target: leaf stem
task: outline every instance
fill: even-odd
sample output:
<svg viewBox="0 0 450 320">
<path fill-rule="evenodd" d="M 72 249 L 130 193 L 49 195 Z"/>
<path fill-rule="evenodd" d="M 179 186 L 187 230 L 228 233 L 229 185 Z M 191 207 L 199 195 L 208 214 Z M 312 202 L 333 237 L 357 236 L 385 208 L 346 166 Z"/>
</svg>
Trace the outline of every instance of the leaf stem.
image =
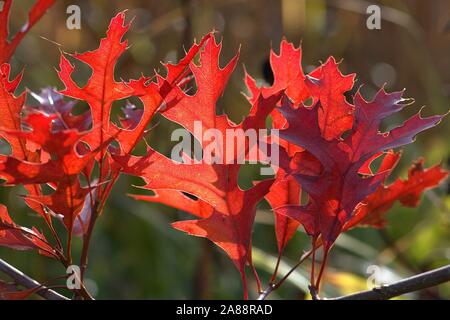
<svg viewBox="0 0 450 320">
<path fill-rule="evenodd" d="M 325 250 L 325 248 L 324 247 L 323 254 L 323 258 L 321 266 L 317 280 L 315 284 L 315 287 L 318 291 L 320 287 L 320 284 L 322 277 L 324 273 L 325 267 L 327 262 L 328 254 L 329 250 Z M 311 283 L 312 285 L 314 284 L 312 283 Z"/>
<path fill-rule="evenodd" d="M 258 300 L 265 300 L 272 292 L 280 287 L 295 270 L 316 250 L 311 249 L 311 250 L 303 254 L 300 259 L 291 269 L 287 274 L 276 283 L 270 283 L 266 289 L 261 293 L 257 299 Z"/>
<path fill-rule="evenodd" d="M 280 250 L 279 251 L 275 268 L 271 278 L 269 284 L 274 284 L 276 280 L 278 273 L 279 266 L 281 262 L 281 259 L 283 254 L 284 248 L 283 248 Z"/>
</svg>

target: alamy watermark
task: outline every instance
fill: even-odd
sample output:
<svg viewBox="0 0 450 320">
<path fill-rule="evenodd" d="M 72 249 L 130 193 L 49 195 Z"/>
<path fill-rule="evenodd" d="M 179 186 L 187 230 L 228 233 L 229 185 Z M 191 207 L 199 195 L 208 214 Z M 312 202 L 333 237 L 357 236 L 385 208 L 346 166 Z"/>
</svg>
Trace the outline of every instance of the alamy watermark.
<svg viewBox="0 0 450 320">
<path fill-rule="evenodd" d="M 366 10 L 366 13 L 369 15 L 366 21 L 366 25 L 369 30 L 380 30 L 381 28 L 381 7 L 378 5 L 369 5 Z"/>
<path fill-rule="evenodd" d="M 260 171 L 261 175 L 273 175 L 279 164 L 279 131 L 275 129 L 270 130 L 270 138 L 268 129 L 250 129 L 244 130 L 240 128 L 231 128 L 225 129 L 225 132 L 215 128 L 204 129 L 201 121 L 194 121 L 194 129 L 192 134 L 187 130 L 183 128 L 177 129 L 172 132 L 171 140 L 180 142 L 173 147 L 171 154 L 171 158 L 175 163 L 192 164 L 198 164 L 202 163 L 209 164 L 248 164 L 264 163 L 272 167 L 262 167 Z M 194 141 L 192 135 L 201 141 L 201 144 Z"/>
<path fill-rule="evenodd" d="M 77 5 L 69 5 L 66 10 L 66 13 L 69 15 L 66 20 L 66 27 L 70 30 L 77 30 L 81 29 L 81 10 L 79 6 Z"/>
<path fill-rule="evenodd" d="M 81 280 L 81 271 L 79 266 L 77 265 L 71 265 L 66 269 L 66 273 L 68 276 L 66 281 L 66 285 L 68 289 L 73 290 L 80 290 L 81 288 L 82 281 Z"/>
<path fill-rule="evenodd" d="M 369 265 L 366 270 L 366 273 L 370 275 L 367 279 L 366 284 L 367 284 L 367 288 L 370 290 L 382 287 L 382 286 L 387 285 L 392 281 L 389 280 L 392 280 L 389 271 L 377 265 Z"/>
</svg>

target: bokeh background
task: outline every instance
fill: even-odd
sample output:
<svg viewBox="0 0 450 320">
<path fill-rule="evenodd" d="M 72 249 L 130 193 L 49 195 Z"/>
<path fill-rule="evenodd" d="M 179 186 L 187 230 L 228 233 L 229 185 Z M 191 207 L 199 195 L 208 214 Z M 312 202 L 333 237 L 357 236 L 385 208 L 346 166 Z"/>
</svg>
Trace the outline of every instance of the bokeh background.
<svg viewBox="0 0 450 320">
<path fill-rule="evenodd" d="M 272 1 L 250 0 L 169 0 L 164 1 L 118 0 L 74 1 L 59 0 L 23 41 L 12 60 L 13 69 L 17 72 L 25 65 L 24 87 L 36 92 L 47 86 L 62 88 L 54 69 L 59 63 L 59 49 L 69 52 L 89 50 L 98 47 L 99 38 L 103 37 L 111 17 L 121 10 L 128 9 L 128 18 L 136 17 L 127 37 L 131 46 L 116 68 L 116 78 L 137 78 L 142 73 L 149 75 L 161 68 L 160 61 L 176 61 L 192 42 L 213 29 L 217 30 L 217 37 L 223 37 L 222 63 L 230 59 L 241 45 L 240 60 L 255 78 L 270 83 L 272 76 L 267 62 L 271 46 L 277 51 L 282 36 L 303 47 L 303 68 L 308 71 L 331 55 L 342 61 L 341 70 L 345 73 L 357 72 L 356 88 L 363 84 L 362 92 L 368 99 L 386 81 L 388 90 L 407 89 L 406 95 L 415 98 L 416 104 L 394 119 L 398 123 L 426 104 L 425 115 L 448 112 L 450 88 L 450 2 L 446 0 L 421 1 L 417 0 L 367 1 L 353 0 L 294 0 Z M 187 214 L 159 205 L 137 202 L 125 195 L 132 190 L 130 184 L 139 182 L 123 176 L 116 186 L 94 233 L 89 262 L 88 285 L 97 298 L 127 299 L 242 298 L 239 273 L 225 255 L 206 240 L 187 236 L 170 228 L 170 222 L 186 218 Z M 369 265 L 380 265 L 384 281 L 391 281 L 446 264 L 450 259 L 450 200 L 447 183 L 427 193 L 418 209 L 407 209 L 397 205 L 390 211 L 388 226 L 384 230 L 358 229 L 341 236 L 332 252 L 323 290 L 325 296 L 334 296 L 366 289 L 367 269 Z M 450 123 L 447 119 L 437 127 L 421 135 L 414 144 L 406 147 L 400 165 L 393 176 L 405 176 L 408 167 L 414 159 L 425 155 L 427 167 L 440 162 L 446 168 L 449 154 Z M 260 203 L 254 234 L 254 260 L 263 280 L 266 284 L 277 255 L 272 213 L 265 202 Z M 21 252 L 0 248 L 0 256 L 37 280 L 44 281 L 63 275 L 65 271 L 55 262 L 31 252 Z M 235 121 L 240 121 L 249 107 L 244 97 L 243 68 L 241 64 L 232 77 L 219 106 Z M 14 219 L 26 226 L 39 225 L 39 219 L 30 213 L 18 196 L 21 190 L 1 187 L 0 193 L 1 202 L 7 204 Z M 310 266 L 306 262 L 271 298 L 307 299 L 307 274 Z M 303 251 L 309 249 L 308 240 L 301 229 L 287 248 L 280 273 L 289 269 Z M 152 146 L 163 152 L 170 151 L 169 139 L 172 125 L 158 117 L 159 124 L 149 139 Z M 33 4 L 32 0 L 15 0 L 11 22 L 13 33 L 25 23 L 27 9 Z M 382 9 L 381 30 L 367 30 L 366 25 L 366 7 L 371 4 L 379 4 Z M 66 25 L 66 8 L 73 3 L 81 7 L 82 30 L 67 30 Z M 450 285 L 447 284 L 402 298 L 450 298 Z M 242 170 L 242 187 L 249 186 L 257 171 L 256 167 L 244 166 Z M 89 68 L 79 73 L 80 79 L 88 76 Z M 81 248 L 81 241 L 76 241 L 76 246 Z"/>
</svg>

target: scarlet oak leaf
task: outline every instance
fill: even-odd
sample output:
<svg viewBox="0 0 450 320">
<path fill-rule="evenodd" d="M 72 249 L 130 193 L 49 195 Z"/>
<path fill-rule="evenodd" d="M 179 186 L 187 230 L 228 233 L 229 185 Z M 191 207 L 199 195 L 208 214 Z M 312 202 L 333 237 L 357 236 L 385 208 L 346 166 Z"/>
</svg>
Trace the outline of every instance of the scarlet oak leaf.
<svg viewBox="0 0 450 320">
<path fill-rule="evenodd" d="M 14 52 L 28 31 L 34 26 L 50 7 L 54 4 L 55 0 L 37 0 L 31 9 L 28 15 L 28 20 L 17 34 L 10 39 L 9 38 L 9 19 L 12 3 L 13 5 L 13 0 L 4 0 L 2 9 L 0 12 L 0 65 L 9 61 Z"/>
<path fill-rule="evenodd" d="M 302 102 L 310 96 L 305 82 L 306 78 L 301 66 L 302 52 L 300 47 L 296 48 L 293 44 L 283 39 L 280 45 L 280 53 L 276 54 L 272 49 L 270 53 L 270 63 L 274 76 L 274 83 L 269 87 L 258 88 L 254 79 L 250 75 L 246 73 L 246 81 L 247 87 L 250 93 L 250 98 L 255 98 L 261 90 L 268 94 L 278 92 L 282 90 L 294 101 L 298 103 Z"/>
<path fill-rule="evenodd" d="M 270 63 L 274 76 L 274 83 L 269 87 L 258 88 L 254 79 L 253 79 L 246 73 L 246 83 L 251 95 L 250 99 L 254 98 L 260 91 L 266 94 L 272 94 L 281 90 L 285 90 L 286 95 L 297 105 L 311 98 L 312 100 L 311 104 L 314 105 L 320 100 L 318 121 L 322 136 L 327 140 L 331 140 L 339 137 L 352 126 L 352 120 L 353 106 L 347 102 L 344 93 L 350 91 L 354 85 L 355 74 L 344 75 L 338 70 L 338 65 L 332 56 L 323 64 L 305 76 L 301 65 L 302 51 L 300 47 L 296 48 L 293 44 L 283 39 L 280 45 L 280 53 L 277 55 L 272 49 L 270 55 Z M 278 107 L 272 114 L 273 121 L 279 129 L 284 126 L 285 120 L 279 113 Z"/>
<path fill-rule="evenodd" d="M 427 169 L 423 168 L 423 158 L 414 163 L 408 172 L 408 177 L 406 180 L 398 179 L 393 183 L 389 185 L 382 185 L 372 194 L 368 196 L 363 205 L 358 208 L 352 218 L 345 224 L 344 229 L 349 229 L 356 226 L 368 226 L 380 228 L 384 226 L 386 222 L 385 217 L 390 208 L 398 201 L 403 205 L 407 207 L 415 207 L 419 204 L 422 193 L 427 190 L 436 186 L 446 178 L 448 177 L 449 172 L 443 169 L 438 165 L 432 167 Z"/>
<path fill-rule="evenodd" d="M 280 139 L 280 145 L 285 149 L 280 149 L 280 166 L 276 174 L 276 179 L 269 192 L 265 197 L 272 208 L 275 216 L 275 231 L 280 257 L 287 244 L 294 235 L 301 222 L 291 218 L 283 212 L 285 206 L 300 206 L 301 187 L 297 180 L 292 175 L 292 173 L 310 175 L 319 175 L 322 169 L 320 162 L 306 151 L 285 140 Z"/>
<path fill-rule="evenodd" d="M 0 156 L 0 176 L 5 179 L 7 184 L 39 184 L 53 182 L 57 182 L 63 180 L 68 176 L 78 175 L 92 159 L 98 150 L 89 153 L 82 156 L 77 153 L 75 145 L 84 134 L 72 129 L 54 132 L 52 127 L 55 116 L 50 116 L 40 113 L 31 113 L 23 120 L 33 130 L 12 131 L 4 130 L 8 135 L 33 142 L 42 150 L 55 157 L 44 163 L 26 161 L 8 156 Z"/>
<path fill-rule="evenodd" d="M 28 112 L 33 112 L 37 110 L 47 115 L 56 115 L 53 125 L 54 130 L 75 129 L 81 132 L 88 131 L 92 125 L 91 120 L 92 122 L 91 116 L 89 112 L 85 112 L 79 115 L 74 113 L 76 104 L 76 101 L 64 101 L 64 96 L 52 88 L 45 88 L 38 94 L 31 92 L 32 97 L 40 103 L 35 106 L 29 106 L 24 110 Z"/>
<path fill-rule="evenodd" d="M 77 146 L 84 134 L 75 129 L 58 130 L 54 128 L 59 123 L 55 120 L 60 120 L 56 114 L 45 114 L 38 111 L 27 115 L 23 120 L 24 129 L 19 131 L 4 130 L 8 136 L 17 139 L 27 146 L 25 159 L 17 158 L 13 156 L 0 156 L 0 177 L 6 180 L 5 184 L 12 185 L 23 184 L 29 193 L 23 198 L 29 207 L 45 218 L 50 228 L 52 224 L 50 212 L 57 216 L 62 216 L 67 229 L 71 231 L 75 220 L 80 212 L 90 188 L 81 188 L 78 175 L 83 172 L 93 160 L 98 150 L 91 151 L 87 150 L 82 156 L 78 153 Z M 56 191 L 50 195 L 43 195 L 40 184 L 46 184 L 56 187 Z M 35 151 L 31 150 L 31 143 Z M 42 154 L 47 154 L 43 158 Z M 110 142 L 106 140 L 105 144 Z"/>
<path fill-rule="evenodd" d="M 167 76 L 165 79 L 158 76 L 158 83 L 151 81 L 152 79 L 144 76 L 137 80 L 131 80 L 126 85 L 133 90 L 133 94 L 139 98 L 144 106 L 143 110 L 135 108 L 129 104 L 123 109 L 125 117 L 120 120 L 122 128 L 117 127 L 115 124 L 111 123 L 110 136 L 115 136 L 120 143 L 121 147 L 119 151 L 123 154 L 130 153 L 147 131 L 147 127 L 156 112 L 161 108 L 164 103 L 169 104 L 175 104 L 179 102 L 175 101 L 169 102 L 170 96 L 177 96 L 173 92 L 179 83 L 183 81 L 183 78 L 189 70 L 189 64 L 204 44 L 211 36 L 209 33 L 207 36 L 203 37 L 199 44 L 194 44 L 189 50 L 185 57 L 176 65 L 170 63 L 165 65 L 167 69 Z"/>
<path fill-rule="evenodd" d="M 227 211 L 229 205 L 225 197 L 230 184 L 231 183 L 237 184 L 237 181 L 227 178 L 230 174 L 230 170 L 239 170 L 240 164 L 211 164 L 204 162 L 188 164 L 175 162 L 152 149 L 148 148 L 146 155 L 142 157 L 127 155 L 123 156 L 115 155 L 113 157 L 122 167 L 122 172 L 142 177 L 147 184 L 143 188 L 154 190 L 178 190 L 195 196 L 199 199 L 208 203 L 220 211 Z M 245 129 L 251 126 L 259 127 L 279 98 L 279 95 L 265 99 L 261 97 L 252 109 L 249 116 L 239 125 L 235 126 L 230 123 L 228 125 L 228 129 L 237 128 Z M 173 206 L 177 207 L 176 202 Z M 234 156 L 237 157 L 237 151 Z"/>
<path fill-rule="evenodd" d="M 155 194 L 150 196 L 148 195 L 129 195 L 136 200 L 140 200 L 150 202 L 160 203 L 177 208 L 178 209 L 192 214 L 198 217 L 205 218 L 209 217 L 213 212 L 213 207 L 206 202 L 200 199 L 193 199 L 192 196 L 190 197 L 184 193 L 179 191 L 166 189 L 153 190 Z"/>
<path fill-rule="evenodd" d="M 56 215 L 61 215 L 63 218 L 64 224 L 69 231 L 74 224 L 86 201 L 88 193 L 91 192 L 93 187 L 89 188 L 81 188 L 78 178 L 68 178 L 68 182 L 60 182 L 53 193 L 49 195 L 33 196 L 26 196 L 27 201 L 34 201 L 46 206 L 49 209 Z"/>
<path fill-rule="evenodd" d="M 189 95 L 183 91 L 184 81 L 172 84 L 171 91 L 164 96 L 168 106 L 161 112 L 165 117 L 183 126 L 199 141 L 203 148 L 213 145 L 218 155 L 223 160 L 230 156 L 228 160 L 218 163 L 203 161 L 199 163 L 190 163 L 189 159 L 183 163 L 177 163 L 150 149 L 145 157 L 113 157 L 122 165 L 122 172 L 142 177 L 146 183 L 145 188 L 155 190 L 158 195 L 148 198 L 153 202 L 158 201 L 190 212 L 206 219 L 176 222 L 173 226 L 190 234 L 210 239 L 225 251 L 232 260 L 240 272 L 244 285 L 245 296 L 248 296 L 245 272 L 245 265 L 251 261 L 250 253 L 251 233 L 256 211 L 256 205 L 268 191 L 273 180 L 262 181 L 250 190 L 240 190 L 237 179 L 240 166 L 237 162 L 238 155 L 247 155 L 249 149 L 247 145 L 232 151 L 228 148 L 226 130 L 235 130 L 260 129 L 265 127 L 265 120 L 280 99 L 280 93 L 268 96 L 259 95 L 253 104 L 248 116 L 239 124 L 234 124 L 224 115 L 216 115 L 217 100 L 223 93 L 227 82 L 237 63 L 237 55 L 222 69 L 219 65 L 219 55 L 221 47 L 211 36 L 203 42 L 204 46 L 200 53 L 200 60 L 198 65 L 193 62 L 189 64 L 189 72 L 185 72 L 184 77 L 192 73 L 198 88 L 194 95 Z M 195 129 L 195 121 L 200 121 L 204 130 L 216 128 L 224 139 L 209 140 Z M 158 84 L 161 89 L 176 78 L 172 73 L 181 68 L 173 65 L 168 70 L 167 78 L 159 77 Z M 186 199 L 183 192 L 196 197 L 196 201 Z M 171 189 L 173 195 L 167 196 Z M 188 65 L 183 60 L 181 65 Z M 160 191 L 166 196 L 159 196 Z"/>
<path fill-rule="evenodd" d="M 278 177 L 265 197 L 266 199 L 274 210 L 275 218 L 275 230 L 279 252 L 282 252 L 289 241 L 295 234 L 300 224 L 297 220 L 292 219 L 284 215 L 277 212 L 277 208 L 286 206 L 287 205 L 300 205 L 300 200 L 301 188 L 297 181 L 291 176 L 287 176 L 283 173 L 283 177 Z"/>
<path fill-rule="evenodd" d="M 81 88 L 73 81 L 72 76 L 74 71 L 74 67 L 64 55 L 61 55 L 59 76 L 66 88 L 60 92 L 66 96 L 85 101 L 89 104 L 92 118 L 92 130 L 84 137 L 84 141 L 88 143 L 93 150 L 103 144 L 106 139 L 110 129 L 110 116 L 112 105 L 114 101 L 124 99 L 129 97 L 133 94 L 133 90 L 124 83 L 115 81 L 114 76 L 115 67 L 119 58 L 127 48 L 127 41 L 122 41 L 124 34 L 129 30 L 129 24 L 125 24 L 125 15 L 123 12 L 118 14 L 112 19 L 108 29 L 106 38 L 102 39 L 98 49 L 79 54 L 71 54 L 72 57 L 88 65 L 92 70 L 92 75 L 85 86 Z"/>
<path fill-rule="evenodd" d="M 226 193 L 225 199 L 229 207 L 226 212 L 222 212 L 215 210 L 211 216 L 205 219 L 182 221 L 173 223 L 172 226 L 191 235 L 208 238 L 225 251 L 238 269 L 240 271 L 244 287 L 244 298 L 248 299 L 248 291 L 245 270 L 245 265 L 251 259 L 250 255 L 251 235 L 256 212 L 256 205 L 264 196 L 268 191 L 274 180 L 266 180 L 259 183 L 250 190 L 243 191 L 237 185 L 237 172 L 232 172 L 233 177 L 230 179 L 232 183 Z"/>
<path fill-rule="evenodd" d="M 350 91 L 353 87 L 355 75 L 342 75 L 334 58 L 330 57 L 327 62 L 309 74 L 306 83 L 312 98 L 312 105 L 314 105 L 320 100 L 318 107 L 318 117 L 319 127 L 323 136 L 326 140 L 330 140 L 340 138 L 345 131 L 351 129 L 353 117 L 353 106 L 347 102 L 344 93 Z"/>
<path fill-rule="evenodd" d="M 143 188 L 147 189 L 156 190 L 165 189 L 182 191 L 196 196 L 201 195 L 199 198 L 215 206 L 223 205 L 221 199 L 224 194 L 224 192 L 214 185 L 218 179 L 217 173 L 207 164 L 202 163 L 196 164 L 182 164 L 178 163 L 150 148 L 148 148 L 146 155 L 142 157 L 129 155 L 121 156 L 113 155 L 114 159 L 122 166 L 122 172 L 128 174 L 142 177 L 146 184 Z M 168 200 L 167 197 L 164 201 Z"/>
<path fill-rule="evenodd" d="M 147 182 L 145 188 L 160 191 L 160 189 L 172 189 L 175 195 L 170 198 L 153 198 L 152 201 L 160 199 L 164 203 L 179 208 L 179 191 L 185 192 L 195 196 L 201 201 L 202 210 L 198 211 L 190 205 L 188 211 L 201 216 L 209 214 L 203 203 L 207 203 L 213 208 L 213 212 L 206 219 L 198 220 L 177 222 L 173 226 L 190 234 L 202 237 L 206 237 L 215 243 L 227 253 L 241 273 L 244 286 L 245 297 L 248 297 L 245 273 L 245 266 L 250 259 L 250 251 L 251 233 L 256 211 L 256 205 L 268 191 L 273 180 L 262 181 L 251 189 L 243 191 L 239 188 L 237 179 L 240 165 L 236 164 L 223 165 L 203 163 L 195 164 L 177 164 L 154 151 L 149 149 L 148 156 L 123 158 L 117 156 L 113 157 L 123 166 L 123 172 L 140 176 Z M 260 126 L 262 121 L 268 114 L 279 99 L 279 95 L 265 99 L 261 97 L 253 108 L 249 116 L 241 125 L 244 129 L 248 126 Z"/>
<path fill-rule="evenodd" d="M 34 288 L 23 290 L 18 290 L 16 286 L 13 284 L 6 283 L 0 280 L 0 300 L 24 300 L 31 296 L 34 293 L 38 291 L 43 287 L 39 286 Z"/>
<path fill-rule="evenodd" d="M 28 149 L 27 148 L 27 141 L 13 134 L 8 134 L 7 131 L 20 131 L 22 127 L 21 114 L 26 97 L 25 93 L 20 94 L 17 98 L 14 94 L 22 78 L 22 72 L 14 79 L 9 82 L 10 74 L 10 65 L 5 63 L 0 68 L 0 128 L 6 131 L 1 131 L 0 130 L 0 135 L 7 140 L 11 148 L 11 156 L 19 160 L 34 161 L 39 158 L 39 154 Z M 42 207 L 34 203 L 30 203 L 26 201 L 29 206 L 41 216 L 45 219 L 47 223 L 51 225 L 51 219 Z M 41 193 L 41 187 L 38 185 L 26 185 L 25 187 L 29 194 L 37 196 Z"/>
<path fill-rule="evenodd" d="M 160 94 L 156 83 L 152 82 L 148 83 L 149 81 L 146 77 L 142 77 L 139 79 L 128 82 L 127 85 L 141 101 L 143 105 L 143 109 L 137 109 L 129 104 L 122 109 L 122 110 L 126 117 L 120 119 L 121 127 L 118 126 L 111 122 L 111 126 L 109 132 L 109 136 L 114 137 L 120 142 L 120 148 L 119 152 L 126 154 L 130 153 L 145 134 L 149 123 L 150 123 L 154 115 L 163 102 L 163 98 Z"/>
<path fill-rule="evenodd" d="M 17 97 L 14 94 L 22 78 L 22 74 L 20 74 L 13 80 L 9 81 L 10 75 L 10 64 L 4 64 L 0 66 L 0 128 L 11 130 L 20 130 L 21 124 L 20 113 L 24 104 L 26 96 L 24 92 Z M 21 159 L 26 159 L 26 150 L 24 142 L 18 138 L 8 136 L 6 132 L 1 132 L 0 134 L 3 138 L 7 139 L 11 147 L 12 155 Z"/>
<path fill-rule="evenodd" d="M 296 217 L 297 220 L 302 221 L 302 224 L 307 232 L 309 234 L 317 237 L 315 247 L 318 248 L 323 245 L 322 238 L 316 234 L 316 211 L 310 202 L 308 205 L 304 206 L 289 205 L 277 208 L 278 212 L 287 216 Z M 383 157 L 381 163 L 378 168 L 377 172 L 384 172 L 386 178 L 388 177 L 395 167 L 400 159 L 401 153 L 390 150 L 389 151 L 376 154 L 365 163 L 359 170 L 359 174 L 368 176 L 375 175 L 371 167 L 372 163 L 378 158 Z M 356 213 L 355 213 L 351 219 L 344 225 L 342 232 L 346 231 L 351 227 L 350 225 L 353 220 L 355 226 L 359 221 L 361 217 Z M 371 195 L 369 195 L 363 202 L 359 204 L 355 210 L 356 212 L 366 204 Z M 309 175 L 314 174 L 320 174 L 320 170 L 314 170 L 306 171 Z M 306 158 L 302 161 L 300 161 L 299 166 L 304 167 L 305 160 L 311 160 Z"/>
<path fill-rule="evenodd" d="M 14 79 L 10 81 L 9 80 L 11 71 L 11 67 L 9 63 L 5 63 L 0 65 L 0 77 L 2 85 L 3 87 L 4 85 L 5 92 L 7 92 L 11 94 L 14 94 L 14 92 L 17 88 L 21 81 L 23 76 L 22 72 Z"/>
<path fill-rule="evenodd" d="M 186 129 L 195 135 L 194 124 L 195 120 L 201 122 L 204 129 L 215 128 L 229 127 L 226 116 L 216 116 L 216 105 L 217 101 L 224 91 L 229 78 L 236 66 L 239 53 L 235 55 L 229 63 L 224 68 L 220 68 L 219 63 L 219 55 L 221 50 L 222 44 L 216 44 L 214 38 L 208 38 L 203 49 L 200 53 L 200 64 L 197 65 L 193 62 L 190 63 L 190 69 L 196 81 L 197 89 L 194 95 L 185 94 L 179 87 L 175 87 L 172 92 L 167 98 L 169 101 L 174 96 L 177 103 L 175 108 L 169 108 L 161 113 L 170 120 L 185 126 Z M 201 142 L 203 142 L 203 137 L 195 137 Z M 169 72 L 168 79 L 174 78 Z M 170 71 L 175 67 L 171 67 Z"/>
<path fill-rule="evenodd" d="M 18 250 L 27 250 L 36 249 L 41 254 L 51 257 L 57 257 L 55 252 L 43 235 L 34 228 L 30 229 L 16 225 L 9 216 L 7 209 L 4 205 L 0 205 L 0 245 Z"/>
<path fill-rule="evenodd" d="M 301 222 L 307 221 L 311 232 L 315 236 L 321 235 L 325 250 L 329 250 L 346 222 L 350 220 L 357 205 L 376 190 L 383 181 L 389 171 L 379 172 L 375 174 L 361 176 L 360 170 L 366 162 L 380 152 L 413 142 L 415 135 L 422 131 L 434 126 L 441 120 L 443 116 L 434 116 L 422 119 L 418 114 L 407 120 L 404 124 L 385 133 L 379 133 L 379 127 L 382 120 L 399 111 L 404 107 L 402 96 L 403 92 L 386 93 L 382 88 L 370 103 L 365 101 L 358 92 L 354 98 L 355 112 L 352 130 L 345 139 L 327 141 L 322 135 L 319 124 L 319 118 L 320 100 L 315 106 L 308 108 L 301 105 L 296 108 L 286 99 L 281 111 L 289 123 L 289 127 L 281 132 L 281 137 L 305 149 L 318 159 L 324 168 L 320 176 L 308 176 L 300 174 L 293 174 L 310 197 L 310 203 L 291 217 L 296 218 Z"/>
<path fill-rule="evenodd" d="M 173 226 L 192 235 L 208 238 L 225 251 L 240 271 L 244 286 L 244 297 L 248 298 L 245 270 L 245 265 L 251 261 L 251 233 L 256 211 L 256 205 L 269 190 L 274 180 L 264 180 L 251 189 L 244 191 L 239 188 L 237 179 L 240 165 L 236 163 L 237 155 L 241 152 L 247 154 L 249 149 L 243 149 L 236 152 L 234 160 L 228 165 L 212 165 L 217 174 L 217 180 L 213 185 L 225 193 L 213 203 L 197 192 L 192 193 L 201 199 L 214 205 L 214 211 L 211 216 L 203 220 L 185 221 L 174 223 Z M 231 71 L 234 67 L 236 57 L 222 70 L 217 69 L 220 46 L 216 45 L 211 38 L 206 44 L 200 58 L 200 66 L 192 66 L 197 84 L 202 83 L 204 90 L 198 90 L 193 97 L 185 96 L 176 107 L 163 114 L 170 119 L 179 123 L 188 130 L 205 146 L 208 142 L 194 130 L 193 121 L 199 119 L 206 128 L 215 128 L 222 132 L 224 138 L 227 129 L 241 129 L 245 131 L 250 128 L 255 129 L 264 128 L 266 118 L 280 99 L 280 93 L 266 97 L 259 95 L 250 112 L 248 117 L 238 126 L 233 125 L 226 116 L 217 116 L 215 112 L 217 100 L 221 94 Z M 230 152 L 229 148 L 224 148 L 222 155 L 228 159 Z M 223 142 L 219 139 L 216 143 L 221 143 L 228 146 L 226 137 Z M 198 116 L 200 106 L 205 112 Z M 184 111 L 183 118 L 177 116 Z"/>
<path fill-rule="evenodd" d="M 326 63 L 320 66 L 308 75 L 304 74 L 301 64 L 302 51 L 300 47 L 296 47 L 284 39 L 280 45 L 280 51 L 278 55 L 271 49 L 270 58 L 270 63 L 274 76 L 274 83 L 269 87 L 258 88 L 255 80 L 246 73 L 246 84 L 250 95 L 248 100 L 253 101 L 261 93 L 270 94 L 283 89 L 285 93 L 295 104 L 299 104 L 311 97 L 313 105 L 319 100 L 323 103 L 319 104 L 319 126 L 322 136 L 328 140 L 339 137 L 351 127 L 353 107 L 346 100 L 344 94 L 353 87 L 354 75 L 343 75 L 338 69 L 338 65 L 332 57 L 328 59 Z M 299 205 L 299 197 L 295 196 L 299 191 L 295 181 L 286 182 L 285 173 L 279 172 L 277 180 L 267 198 L 271 203 L 270 198 L 284 199 L 284 202 L 272 201 L 271 205 L 274 210 L 275 218 L 275 227 L 279 249 L 283 248 L 294 233 L 299 223 L 278 212 L 278 208 L 287 205 Z M 299 166 L 300 170 L 304 171 L 308 163 L 317 168 L 317 161 L 307 161 L 303 158 L 308 154 L 300 146 L 289 142 L 284 139 L 279 139 L 279 145 L 286 150 L 286 155 L 292 159 L 291 164 L 295 166 L 296 161 L 300 160 Z M 280 108 L 275 108 L 271 114 L 273 128 L 281 130 L 287 127 L 286 120 L 279 111 Z"/>
<path fill-rule="evenodd" d="M 209 33 L 201 39 L 201 40 L 198 44 L 194 43 L 194 44 L 188 51 L 184 57 L 176 64 L 171 63 L 167 63 L 163 64 L 167 70 L 167 77 L 160 77 L 160 92 L 162 96 L 167 97 L 174 87 L 179 85 L 183 83 L 188 76 L 190 72 L 190 65 L 193 60 L 198 53 L 207 41 L 213 37 L 213 33 Z"/>
</svg>

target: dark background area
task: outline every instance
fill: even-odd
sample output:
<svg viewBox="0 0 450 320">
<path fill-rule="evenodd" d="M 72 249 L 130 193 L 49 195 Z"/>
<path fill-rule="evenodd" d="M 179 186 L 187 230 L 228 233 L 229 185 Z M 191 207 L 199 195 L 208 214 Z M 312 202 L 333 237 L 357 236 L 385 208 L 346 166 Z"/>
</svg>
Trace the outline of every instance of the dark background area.
<svg viewBox="0 0 450 320">
<path fill-rule="evenodd" d="M 25 65 L 24 87 L 36 92 L 47 86 L 62 87 L 54 69 L 59 63 L 59 50 L 81 52 L 96 48 L 104 35 L 110 19 L 119 11 L 128 9 L 127 18 L 136 17 L 127 37 L 131 46 L 116 68 L 116 79 L 138 78 L 141 73 L 149 75 L 162 68 L 160 61 L 176 61 L 194 40 L 214 29 L 223 40 L 222 65 L 241 47 L 240 61 L 258 81 L 270 81 L 271 75 L 267 66 L 270 47 L 276 51 L 283 36 L 297 44 L 302 43 L 304 70 L 308 71 L 331 55 L 341 62 L 342 73 L 357 73 L 356 89 L 363 84 L 362 91 L 367 99 L 386 81 L 388 91 L 407 89 L 406 96 L 415 98 L 416 102 L 394 120 L 398 124 L 425 104 L 424 115 L 448 112 L 450 88 L 450 0 L 343 1 L 305 0 L 261 1 L 256 0 L 114 1 L 64 1 L 60 0 L 31 31 L 21 44 L 11 62 L 16 73 Z M 97 298 L 132 299 L 167 298 L 242 298 L 240 278 L 230 260 L 207 240 L 191 237 L 170 228 L 170 222 L 187 218 L 186 214 L 163 206 L 134 201 L 126 195 L 138 181 L 123 177 L 117 184 L 94 233 L 89 262 L 88 285 Z M 424 195 L 422 203 L 417 209 L 407 209 L 397 205 L 390 212 L 388 225 L 384 230 L 358 229 L 341 236 L 332 252 L 323 290 L 325 295 L 332 296 L 366 289 L 367 267 L 372 264 L 382 267 L 384 281 L 391 281 L 448 263 L 450 259 L 450 201 L 447 184 Z M 421 135 L 414 144 L 406 147 L 400 164 L 394 175 L 404 177 L 411 162 L 421 156 L 425 156 L 427 167 L 440 162 L 445 166 L 448 158 L 450 126 L 447 118 L 443 123 Z M 258 211 L 254 235 L 254 260 L 266 284 L 277 254 L 272 215 L 267 204 L 262 202 Z M 28 274 L 42 281 L 58 277 L 66 272 L 55 262 L 31 252 L 21 252 L 0 248 L 0 256 Z M 243 67 L 239 64 L 219 105 L 237 123 L 250 108 L 244 97 Z M 27 227 L 39 223 L 18 196 L 22 190 L 1 187 L 0 192 L 1 203 L 7 204 L 13 218 Z M 272 298 L 305 298 L 309 266 L 306 262 Z M 309 249 L 308 239 L 301 229 L 288 247 L 280 273 L 287 271 L 303 251 Z M 164 152 L 170 151 L 171 124 L 159 118 L 160 124 L 150 137 L 151 145 Z M 26 21 L 27 10 L 34 1 L 15 0 L 11 18 L 12 31 L 18 30 Z M 366 26 L 366 7 L 371 4 L 379 4 L 382 9 L 381 30 L 369 30 Z M 66 25 L 66 8 L 72 4 L 80 5 L 82 21 L 81 30 L 67 30 Z M 450 298 L 450 285 L 444 285 L 404 298 Z M 257 170 L 251 166 L 243 166 L 242 185 L 249 186 Z M 79 77 L 87 79 L 89 72 L 87 68 Z M 81 248 L 81 240 L 74 244 Z"/>
</svg>

